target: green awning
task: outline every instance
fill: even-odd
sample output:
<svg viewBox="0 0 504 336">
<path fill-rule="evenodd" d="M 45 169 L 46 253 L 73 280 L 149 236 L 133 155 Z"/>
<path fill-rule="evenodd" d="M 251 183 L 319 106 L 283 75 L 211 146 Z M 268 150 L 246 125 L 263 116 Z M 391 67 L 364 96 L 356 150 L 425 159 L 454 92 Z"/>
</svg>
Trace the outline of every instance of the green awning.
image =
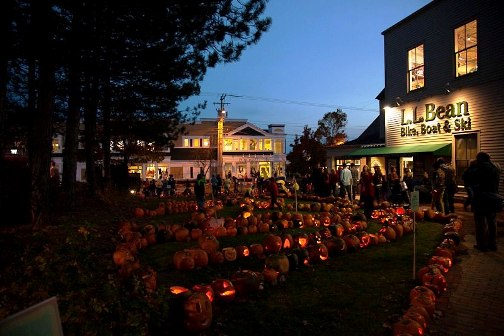
<svg viewBox="0 0 504 336">
<path fill-rule="evenodd" d="M 448 144 L 444 143 L 442 144 L 414 145 L 409 145 L 390 147 L 377 147 L 361 148 L 351 152 L 346 155 L 349 156 L 356 157 L 379 156 L 392 155 L 396 156 L 401 155 L 412 155 L 418 153 L 431 153 L 436 156 L 451 156 L 451 143 Z"/>
</svg>

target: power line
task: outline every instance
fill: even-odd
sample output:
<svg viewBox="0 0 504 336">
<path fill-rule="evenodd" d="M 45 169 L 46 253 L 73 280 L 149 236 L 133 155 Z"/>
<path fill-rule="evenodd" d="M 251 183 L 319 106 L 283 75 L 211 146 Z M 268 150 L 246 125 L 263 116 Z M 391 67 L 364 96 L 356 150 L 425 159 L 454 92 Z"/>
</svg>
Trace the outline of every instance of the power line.
<svg viewBox="0 0 504 336">
<path fill-rule="evenodd" d="M 265 102 L 286 104 L 291 105 L 299 105 L 304 106 L 319 107 L 333 109 L 350 110 L 366 112 L 379 112 L 379 109 L 371 109 L 362 107 L 346 106 L 339 106 L 336 104 L 328 104 L 309 102 L 298 101 L 276 98 L 263 97 L 253 96 L 234 94 L 227 94 L 227 96 L 234 97 L 240 99 L 255 101 L 260 101 Z M 199 95 L 204 96 L 211 96 L 218 95 L 220 94 L 208 92 L 204 92 Z"/>
</svg>

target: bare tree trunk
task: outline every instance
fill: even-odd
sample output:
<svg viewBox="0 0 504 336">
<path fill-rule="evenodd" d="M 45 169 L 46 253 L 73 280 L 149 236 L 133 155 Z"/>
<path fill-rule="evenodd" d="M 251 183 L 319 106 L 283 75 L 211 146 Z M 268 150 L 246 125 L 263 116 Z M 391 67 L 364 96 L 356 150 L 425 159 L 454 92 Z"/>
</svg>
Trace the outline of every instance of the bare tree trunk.
<svg viewBox="0 0 504 336">
<path fill-rule="evenodd" d="M 88 86 L 87 105 L 84 112 L 85 120 L 85 147 L 86 169 L 86 176 L 88 191 L 91 196 L 96 195 L 96 186 L 97 184 L 95 171 L 96 167 L 95 162 L 96 136 L 96 130 L 97 110 L 96 101 L 97 97 L 96 90 L 96 77 L 94 76 L 88 80 Z"/>
<path fill-rule="evenodd" d="M 80 48 L 82 33 L 82 19 L 77 8 L 73 17 L 72 28 L 72 33 L 70 43 L 69 82 L 69 109 L 66 124 L 65 141 L 63 155 L 63 189 L 66 195 L 66 205 L 69 210 L 74 208 L 75 204 L 75 191 L 77 167 L 78 156 L 79 134 L 81 102 L 81 71 Z"/>
<path fill-rule="evenodd" d="M 52 125 L 54 106 L 55 69 L 51 33 L 51 21 L 50 17 L 51 5 L 49 1 L 40 0 L 32 2 L 32 33 L 33 39 L 31 43 L 32 51 L 38 61 L 38 76 L 37 86 L 38 90 L 37 107 L 31 111 L 33 113 L 31 120 L 31 130 L 28 142 L 30 167 L 32 176 L 32 194 L 31 198 L 32 218 L 32 224 L 35 229 L 45 224 L 50 210 L 49 197 L 49 176 L 52 141 Z"/>
<path fill-rule="evenodd" d="M 6 171 L 6 165 L 3 148 L 6 148 L 5 129 L 5 124 L 6 116 L 5 105 L 7 89 L 8 75 L 8 62 L 11 56 L 12 38 L 9 18 L 12 18 L 12 14 L 15 1 L 9 0 L 7 1 L 2 1 L 0 5 L 0 11 L 2 12 L 0 24 L 0 36 L 2 36 L 4 41 L 2 51 L 0 54 L 0 190 L 6 190 L 6 184 L 5 179 L 8 178 Z M 9 192 L 2 192 L 0 195 L 0 211 L 8 209 L 3 208 L 7 203 L 5 198 L 9 196 Z"/>
</svg>

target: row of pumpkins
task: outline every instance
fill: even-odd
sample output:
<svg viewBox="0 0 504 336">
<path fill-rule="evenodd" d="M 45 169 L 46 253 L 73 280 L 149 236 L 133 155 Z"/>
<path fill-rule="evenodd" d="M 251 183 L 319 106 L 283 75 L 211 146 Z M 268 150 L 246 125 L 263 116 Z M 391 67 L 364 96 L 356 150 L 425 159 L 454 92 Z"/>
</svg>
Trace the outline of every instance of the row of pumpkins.
<svg viewBox="0 0 504 336">
<path fill-rule="evenodd" d="M 177 269 L 184 270 L 206 266 L 208 262 L 217 263 L 253 256 L 265 259 L 265 268 L 261 274 L 251 271 L 240 271 L 233 275 L 231 280 L 219 279 L 211 283 L 212 291 L 221 294 L 228 300 L 234 297 L 230 293 L 249 291 L 260 283 L 259 279 L 272 284 L 276 283 L 278 277 L 283 275 L 300 264 L 315 263 L 328 258 L 329 256 L 366 247 L 371 244 L 377 244 L 396 239 L 412 229 L 412 220 L 405 214 L 399 224 L 391 220 L 396 214 L 396 210 L 392 208 L 378 209 L 373 212 L 373 217 L 388 218 L 385 224 L 377 234 L 367 234 L 365 220 L 351 222 L 350 212 L 356 208 L 342 202 L 336 206 L 332 205 L 328 208 L 324 203 L 311 205 L 306 210 L 324 211 L 320 214 L 287 214 L 277 213 L 253 216 L 250 207 L 245 207 L 241 215 L 236 220 L 224 219 L 226 231 L 216 230 L 206 224 L 206 231 L 199 228 L 187 229 L 182 226 L 162 227 L 157 228 L 152 225 L 146 225 L 140 230 L 128 222 L 121 223 L 120 234 L 124 243 L 120 244 L 114 255 L 114 262 L 120 266 L 120 274 L 127 276 L 134 272 L 142 279 L 148 292 L 154 292 L 157 287 L 157 274 L 151 268 L 140 266 L 135 254 L 137 250 L 156 243 L 161 232 L 164 236 L 169 230 L 177 241 L 198 240 L 200 248 L 180 251 L 174 255 L 174 264 Z M 311 235 L 301 234 L 295 236 L 268 234 L 262 244 L 253 244 L 249 246 L 226 247 L 218 251 L 218 240 L 213 236 L 233 235 L 239 232 L 227 229 L 234 228 L 253 227 L 254 218 L 267 223 L 260 232 L 271 232 L 270 229 L 293 227 L 320 227 L 324 228 Z M 193 312 L 201 312 L 205 303 L 198 289 L 209 292 L 209 285 L 195 285 L 190 296 L 186 290 L 187 299 L 184 310 L 186 328 L 190 330 L 203 330 L 208 324 L 209 319 L 195 316 Z M 202 225 L 201 214 L 193 213 L 192 219 Z M 247 283 L 246 288 L 235 284 L 241 282 Z M 213 297 L 207 293 L 206 297 L 212 302 Z M 305 241 L 308 245 L 302 248 Z M 331 210 L 335 212 L 327 212 L 323 210 Z M 300 209 L 306 209 L 301 205 Z M 271 218 L 275 219 L 275 225 Z"/>
<path fill-rule="evenodd" d="M 459 233 L 462 228 L 462 222 L 460 218 L 456 217 L 452 217 L 451 221 L 443 227 L 443 240 L 436 248 L 433 255 L 428 261 L 427 265 L 419 269 L 416 275 L 417 281 L 421 284 L 413 288 L 410 292 L 410 305 L 407 310 L 393 326 L 393 336 L 406 335 L 419 336 L 424 335 L 425 331 L 432 320 L 435 311 L 437 298 L 443 294 L 447 288 L 447 282 L 445 276 L 451 268 L 456 254 L 456 249 L 460 242 Z"/>
<path fill-rule="evenodd" d="M 219 249 L 219 242 L 215 236 L 208 234 L 203 234 L 197 238 L 198 248 L 186 249 L 176 252 L 173 258 L 174 267 L 180 270 L 190 270 L 207 266 L 210 263 L 221 263 L 227 261 L 233 261 L 239 258 L 255 257 L 264 259 L 265 266 L 262 272 L 256 272 L 249 270 L 236 271 L 229 279 L 216 279 L 210 284 L 196 284 L 190 289 L 179 286 L 171 286 L 170 291 L 181 303 L 184 314 L 183 322 L 186 329 L 193 331 L 200 331 L 210 327 L 212 320 L 212 303 L 215 297 L 222 301 L 232 300 L 237 295 L 243 295 L 259 289 L 262 283 L 275 284 L 279 278 L 284 280 L 287 273 L 299 267 L 324 261 L 331 257 L 350 251 L 355 251 L 373 244 L 378 244 L 397 239 L 406 233 L 411 231 L 412 220 L 407 215 L 397 216 L 396 210 L 391 208 L 387 214 L 388 222 L 375 234 L 369 234 L 364 231 L 367 223 L 363 220 L 356 220 L 353 225 L 332 224 L 310 234 L 302 233 L 291 235 L 286 233 L 282 234 L 267 234 L 262 244 L 244 245 Z M 337 217 L 332 214 L 331 219 L 341 221 L 341 217 Z M 344 216 L 346 222 L 350 223 L 349 216 Z M 149 275 L 146 279 L 152 281 L 153 275 Z"/>
</svg>

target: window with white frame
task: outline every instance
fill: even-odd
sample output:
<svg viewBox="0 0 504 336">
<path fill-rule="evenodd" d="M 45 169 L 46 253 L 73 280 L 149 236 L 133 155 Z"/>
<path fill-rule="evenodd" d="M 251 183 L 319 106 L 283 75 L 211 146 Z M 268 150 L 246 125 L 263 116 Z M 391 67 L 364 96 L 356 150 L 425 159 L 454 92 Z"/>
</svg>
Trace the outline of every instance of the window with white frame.
<svg viewBox="0 0 504 336">
<path fill-rule="evenodd" d="M 457 28 L 454 30 L 456 70 L 456 77 L 463 76 L 477 71 L 478 67 L 477 40 L 477 20 L 474 20 Z"/>
<path fill-rule="evenodd" d="M 418 89 L 423 88 L 425 84 L 424 71 L 424 46 L 423 44 L 408 50 L 408 75 L 407 73 L 408 81 L 408 91 L 412 91 Z"/>
</svg>

